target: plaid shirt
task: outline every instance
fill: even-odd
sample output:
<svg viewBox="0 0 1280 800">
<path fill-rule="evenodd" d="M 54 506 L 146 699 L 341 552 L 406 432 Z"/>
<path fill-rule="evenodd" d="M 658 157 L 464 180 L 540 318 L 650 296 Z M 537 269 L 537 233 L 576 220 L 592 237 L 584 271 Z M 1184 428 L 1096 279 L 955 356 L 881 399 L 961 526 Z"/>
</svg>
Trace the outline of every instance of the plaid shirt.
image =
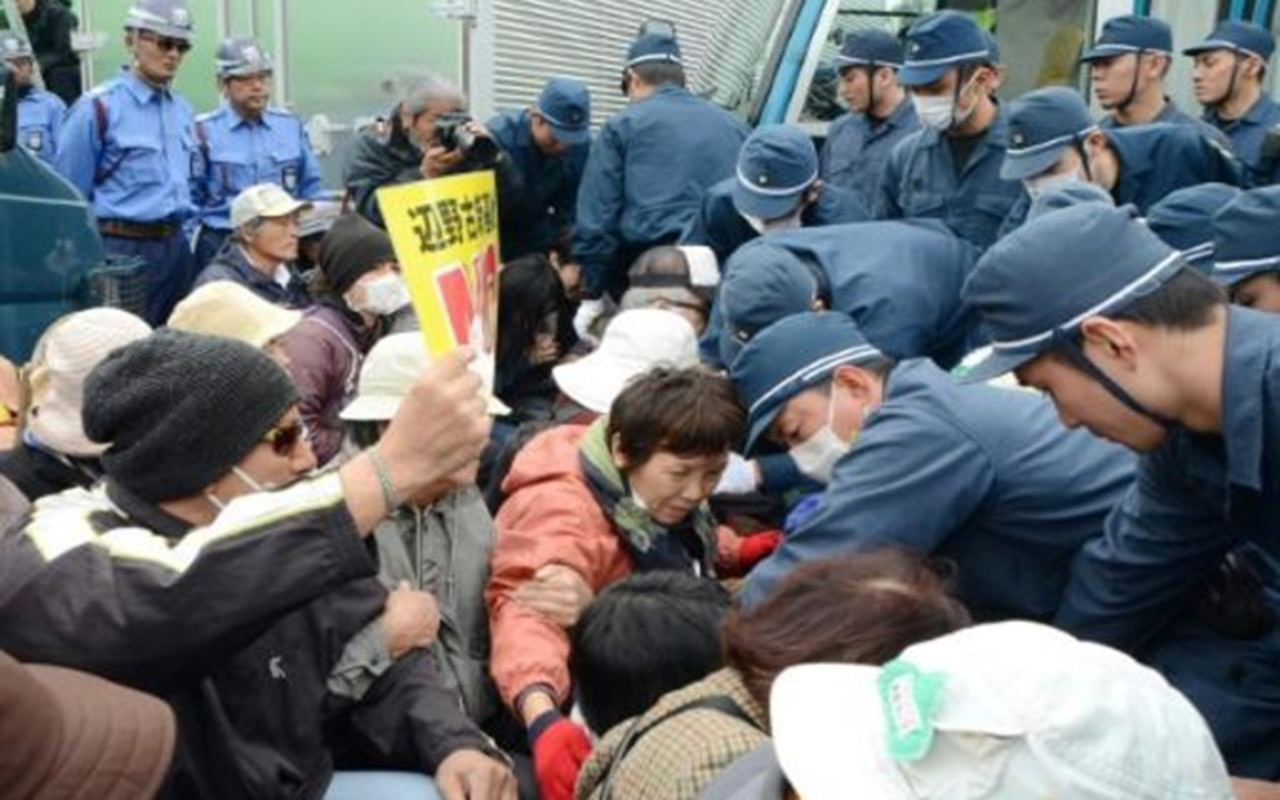
<svg viewBox="0 0 1280 800">
<path fill-rule="evenodd" d="M 764 712 L 747 691 L 736 671 L 726 668 L 684 688 L 667 694 L 642 716 L 618 724 L 600 740 L 581 771 L 576 790 L 576 800 L 694 800 L 719 773 L 741 756 L 768 742 Z M 620 747 L 633 725 L 647 726 L 675 708 L 697 700 L 718 695 L 730 697 L 755 723 L 757 728 L 715 709 L 697 708 L 674 716 L 651 729 L 640 738 L 623 760 L 615 763 Z M 612 798 L 605 797 L 602 787 L 612 769 Z"/>
</svg>

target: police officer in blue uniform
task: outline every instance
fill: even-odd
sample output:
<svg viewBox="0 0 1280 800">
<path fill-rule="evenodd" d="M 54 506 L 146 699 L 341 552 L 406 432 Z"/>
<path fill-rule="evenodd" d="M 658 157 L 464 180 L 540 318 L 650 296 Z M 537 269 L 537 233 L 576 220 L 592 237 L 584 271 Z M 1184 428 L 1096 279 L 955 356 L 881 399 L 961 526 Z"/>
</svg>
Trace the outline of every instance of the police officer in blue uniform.
<svg viewBox="0 0 1280 800">
<path fill-rule="evenodd" d="M 681 237 L 681 244 L 709 246 L 715 253 L 719 263 L 724 263 L 740 245 L 759 236 L 774 231 L 861 221 L 868 219 L 863 204 L 854 193 L 828 184 L 819 178 L 819 161 L 817 151 L 808 135 L 796 127 L 773 125 L 756 129 L 744 144 L 738 158 L 737 174 L 712 186 L 703 198 L 701 210 Z"/>
<path fill-rule="evenodd" d="M 56 150 L 57 140 L 67 107 L 58 96 L 33 84 L 34 54 L 30 44 L 16 33 L 8 30 L 0 30 L 0 57 L 13 71 L 19 97 L 17 107 L 17 142 L 50 164 Z"/>
<path fill-rule="evenodd" d="M 193 37 L 192 18 L 184 0 L 135 0 L 125 17 L 125 43 L 133 61 L 116 77 L 84 94 L 70 110 L 59 139 L 54 165 L 89 201 L 108 253 L 142 259 L 147 280 L 147 321 L 154 325 L 162 324 L 177 301 L 187 292 L 194 278 L 192 252 L 182 228 L 193 212 L 190 188 L 191 167 L 198 154 L 193 133 L 194 113 L 189 103 L 170 88 Z"/>
<path fill-rule="evenodd" d="M 231 232 L 230 207 L 235 197 L 247 187 L 274 182 L 298 199 L 314 199 L 323 195 L 320 167 L 312 151 L 302 122 L 293 114 L 269 107 L 273 66 L 271 58 L 250 38 L 229 38 L 222 42 L 216 55 L 217 78 L 225 100 L 217 110 L 196 117 L 195 136 L 199 154 L 191 186 L 200 227 L 196 237 L 195 255 L 197 271 L 202 270 L 216 255 Z"/>
<path fill-rule="evenodd" d="M 491 137 L 507 155 L 522 177 L 530 207 L 544 211 L 546 232 L 538 238 L 545 243 L 553 242 L 572 226 L 575 218 L 578 190 L 590 149 L 590 94 L 587 85 L 581 81 L 565 77 L 553 77 L 547 81 L 536 103 L 528 109 L 502 113 L 489 120 L 486 126 Z"/>
<path fill-rule="evenodd" d="M 1222 205 L 1212 219 L 1213 242 L 1215 255 L 1212 274 L 1215 280 L 1227 289 L 1234 304 L 1280 315 L 1280 224 L 1280 187 L 1265 187 L 1243 193 L 1232 201 Z"/>
<path fill-rule="evenodd" d="M 773 234 L 742 246 L 727 264 L 702 347 L 703 360 L 730 366 L 744 343 L 762 329 L 787 316 L 820 308 L 841 313 L 854 319 L 870 341 L 892 358 L 930 357 L 947 369 L 955 365 L 977 342 L 976 317 L 959 302 L 960 289 L 976 261 L 978 251 L 935 220 L 864 222 Z"/>
<path fill-rule="evenodd" d="M 822 179 L 827 183 L 856 193 L 863 201 L 869 214 L 879 188 L 884 166 L 894 147 L 903 137 L 919 128 L 914 108 L 898 81 L 898 71 L 903 65 L 903 46 L 898 37 L 880 29 L 861 29 L 847 34 L 836 60 L 840 83 L 840 93 L 850 110 L 830 125 L 822 154 Z"/>
<path fill-rule="evenodd" d="M 1094 96 L 1107 114 L 1098 122 L 1101 127 L 1108 129 L 1155 123 L 1165 123 L 1191 126 L 1223 145 L 1231 145 L 1218 129 L 1181 110 L 1164 92 L 1164 81 L 1172 56 L 1172 32 L 1168 23 L 1157 18 L 1125 14 L 1108 20 L 1093 48 L 1085 53 L 1079 60 L 1089 66 Z"/>
<path fill-rule="evenodd" d="M 1123 449 L 1059 427 L 1052 405 L 1036 394 L 986 386 L 961 386 L 928 359 L 894 362 L 868 341 L 846 315 L 808 313 L 788 318 L 764 330 L 747 344 L 731 369 L 731 378 L 749 412 L 749 455 L 767 441 L 787 449 L 804 471 L 826 479 L 826 490 L 815 512 L 788 534 L 779 549 L 752 571 L 741 597 L 746 605 L 759 603 L 796 564 L 840 554 L 895 547 L 943 557 L 955 563 L 958 594 L 981 620 L 1013 617 L 1046 620 L 1055 615 L 1071 561 L 1084 543 L 1100 535 L 1106 515 L 1133 479 L 1133 459 Z"/>
<path fill-rule="evenodd" d="M 1196 98 L 1205 108 L 1204 119 L 1228 136 L 1234 153 L 1248 166 L 1254 186 L 1275 183 L 1280 165 L 1280 135 L 1275 134 L 1269 157 L 1264 157 L 1264 143 L 1268 132 L 1280 124 L 1280 104 L 1265 93 L 1263 82 L 1267 66 L 1275 47 L 1274 37 L 1266 29 L 1246 21 L 1230 20 L 1221 23 L 1205 41 L 1183 51 L 1195 59 L 1193 78 Z"/>
<path fill-rule="evenodd" d="M 955 233 L 983 249 L 995 241 L 1002 222 L 1023 193 L 1020 183 L 999 177 L 1006 143 L 1007 118 L 991 94 L 1000 78 L 988 39 L 971 18 L 959 12 L 943 11 L 916 22 L 907 32 L 907 53 L 898 81 L 907 88 L 923 129 L 906 136 L 894 149 L 884 169 L 874 214 L 878 218 L 933 218 L 943 220 Z"/>
<path fill-rule="evenodd" d="M 980 381 L 1013 370 L 1021 383 L 1048 393 L 1066 426 L 1083 428 L 1141 453 L 1138 477 L 1108 519 L 1103 537 L 1087 545 L 1076 559 L 1055 623 L 1076 635 L 1144 656 L 1195 703 L 1212 727 L 1233 775 L 1275 779 L 1280 773 L 1280 637 L 1268 620 L 1278 606 L 1276 563 L 1280 552 L 1280 424 L 1280 318 L 1227 305 L 1220 289 L 1135 218 L 1133 209 L 1085 203 L 1034 218 L 987 252 L 965 286 L 964 300 L 978 309 L 994 340 L 990 357 L 967 376 Z M 1275 225 L 1275 205 L 1264 211 L 1268 224 Z"/>
<path fill-rule="evenodd" d="M 1207 275 L 1212 275 L 1216 251 L 1213 219 L 1217 213 L 1241 194 L 1241 188 L 1221 183 L 1203 183 L 1174 191 L 1152 206 L 1146 216 L 1147 226 L 1168 245 L 1180 251 L 1188 264 Z"/>
<path fill-rule="evenodd" d="M 1142 213 L 1174 190 L 1210 181 L 1240 186 L 1246 180 L 1242 165 L 1226 149 L 1185 125 L 1153 124 L 1130 128 L 1100 129 L 1090 117 L 1083 98 L 1074 90 L 1059 86 L 1031 91 L 1013 103 L 1009 113 L 1009 143 L 1000 175 L 1023 183 L 1032 198 L 1055 186 L 1074 181 L 1088 181 L 1109 191 L 1117 205 L 1134 204 Z M 1028 202 L 1024 201 L 1011 215 L 1011 221 L 1018 221 Z"/>
<path fill-rule="evenodd" d="M 737 155 L 749 132 L 740 119 L 687 91 L 680 49 L 672 34 L 650 31 L 637 37 L 628 51 L 623 83 L 630 105 L 605 123 L 592 146 L 580 189 L 573 249 L 584 268 L 584 299 L 575 325 L 581 330 L 603 309 L 599 298 L 606 292 L 618 298 L 625 289 L 627 270 L 636 256 L 653 246 L 674 243 L 698 213 L 703 193 L 712 185 L 734 174 Z"/>
</svg>

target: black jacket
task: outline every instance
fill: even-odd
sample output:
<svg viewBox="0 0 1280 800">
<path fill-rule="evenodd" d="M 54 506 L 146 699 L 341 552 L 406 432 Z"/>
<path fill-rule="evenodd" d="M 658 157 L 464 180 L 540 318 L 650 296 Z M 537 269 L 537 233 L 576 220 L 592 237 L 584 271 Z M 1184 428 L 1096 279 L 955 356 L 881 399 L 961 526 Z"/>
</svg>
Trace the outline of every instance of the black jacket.
<svg viewBox="0 0 1280 800">
<path fill-rule="evenodd" d="M 76 487 L 87 488 L 93 485 L 101 475 L 100 463 L 95 459 L 62 459 L 20 441 L 10 450 L 0 454 L 0 474 L 8 478 L 31 503 L 47 495 L 59 493 L 67 489 Z"/>
<path fill-rule="evenodd" d="M 238 504 L 209 527 L 195 530 L 115 486 L 53 497 L 34 512 L 31 522 L 0 537 L 0 647 L 21 659 L 63 665 L 93 672 L 160 696 L 172 705 L 178 720 L 178 744 L 162 798 L 320 798 L 341 753 L 347 763 L 432 774 L 445 756 L 458 749 L 488 749 L 488 741 L 462 712 L 457 697 L 445 687 L 434 661 L 425 651 L 413 651 L 380 676 L 358 703 L 329 695 L 326 680 L 351 636 L 380 614 L 387 594 L 374 576 L 377 567 L 347 510 L 337 474 L 329 474 L 286 490 L 252 499 L 261 506 L 246 514 Z"/>
<path fill-rule="evenodd" d="M 78 28 L 78 21 L 72 12 L 55 0 L 37 0 L 31 12 L 23 16 L 23 22 L 36 57 L 47 89 L 60 97 L 70 107 L 81 94 L 80 57 L 72 48 L 71 33 Z"/>
<path fill-rule="evenodd" d="M 386 133 L 364 132 L 356 142 L 351 162 L 346 169 L 345 183 L 356 210 L 367 219 L 381 227 L 386 227 L 376 201 L 376 192 L 379 188 L 424 180 L 421 172 L 422 152 L 408 137 L 401 123 L 398 111 L 392 111 Z M 531 201 L 520 174 L 504 151 L 493 165 L 469 159 L 458 164 L 450 174 L 460 174 L 488 169 L 494 169 L 498 196 L 501 260 L 505 262 L 530 253 L 546 253 L 553 242 L 554 228 Z"/>
</svg>

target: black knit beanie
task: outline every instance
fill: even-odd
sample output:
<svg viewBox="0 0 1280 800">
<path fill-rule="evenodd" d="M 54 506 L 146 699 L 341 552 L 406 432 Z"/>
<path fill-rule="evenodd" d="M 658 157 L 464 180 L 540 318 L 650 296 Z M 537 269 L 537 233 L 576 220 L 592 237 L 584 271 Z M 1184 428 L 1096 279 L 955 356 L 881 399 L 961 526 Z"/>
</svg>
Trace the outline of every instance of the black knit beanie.
<svg viewBox="0 0 1280 800">
<path fill-rule="evenodd" d="M 107 476 L 144 500 L 156 503 L 194 496 L 231 470 L 260 442 L 298 400 L 297 390 L 285 371 L 265 353 L 249 345 L 227 338 L 163 329 L 115 351 L 92 371 L 86 381 L 82 415 L 86 434 L 95 442 L 111 444 L 102 459 Z"/>
<path fill-rule="evenodd" d="M 380 263 L 397 260 L 389 235 L 357 214 L 345 214 L 338 219 L 321 241 L 318 257 L 320 268 L 334 294 L 339 295 L 345 294 L 363 275 L 371 271 Z"/>
</svg>

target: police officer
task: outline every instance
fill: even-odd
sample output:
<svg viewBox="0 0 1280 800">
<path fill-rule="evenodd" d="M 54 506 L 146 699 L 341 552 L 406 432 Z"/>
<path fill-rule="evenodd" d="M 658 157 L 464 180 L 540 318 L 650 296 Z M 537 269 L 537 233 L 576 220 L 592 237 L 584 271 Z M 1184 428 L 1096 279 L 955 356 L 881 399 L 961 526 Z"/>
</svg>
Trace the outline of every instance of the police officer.
<svg viewBox="0 0 1280 800">
<path fill-rule="evenodd" d="M 1268 164 L 1264 165 L 1263 143 L 1269 130 L 1280 124 L 1280 104 L 1266 94 L 1262 85 L 1268 62 L 1276 46 L 1270 31 L 1248 22 L 1229 20 L 1221 23 L 1205 41 L 1183 51 L 1194 58 L 1193 80 L 1196 98 L 1205 108 L 1204 119 L 1227 135 L 1235 154 L 1248 166 L 1254 185 L 1276 182 L 1279 153 L 1272 153 Z"/>
<path fill-rule="evenodd" d="M 1265 187 L 1246 192 L 1221 207 L 1212 220 L 1214 251 L 1213 277 L 1228 290 L 1233 304 L 1280 315 L 1280 224 L 1280 187 Z"/>
<path fill-rule="evenodd" d="M 544 212 L 546 233 L 541 238 L 549 244 L 570 228 L 574 221 L 579 186 L 590 149 L 590 94 L 586 83 L 568 77 L 553 77 L 547 81 L 536 103 L 527 109 L 503 113 L 489 120 L 486 126 L 491 137 L 508 156 L 521 175 L 530 206 Z"/>
<path fill-rule="evenodd" d="M 1226 149 L 1186 125 L 1154 124 L 1131 128 L 1101 129 L 1090 117 L 1083 98 L 1072 88 L 1051 87 L 1030 92 L 1013 103 L 1009 113 L 1009 144 L 1001 171 L 1002 177 L 1022 182 L 1033 197 L 1058 184 L 1080 180 L 1094 183 L 1110 192 L 1116 204 L 1134 204 L 1142 213 L 1173 190 L 1206 182 L 1217 182 L 1240 186 L 1245 180 L 1242 166 Z"/>
<path fill-rule="evenodd" d="M 894 361 L 869 342 L 846 315 L 808 313 L 790 317 L 762 331 L 746 345 L 731 369 L 731 378 L 749 412 L 748 455 L 755 454 L 766 441 L 787 449 L 802 470 L 827 484 L 817 511 L 788 533 L 779 549 L 754 569 L 741 596 L 747 606 L 758 602 L 797 564 L 840 554 L 895 547 L 944 557 L 956 564 L 957 592 L 979 618 L 1052 618 L 1071 562 L 1083 543 L 1100 535 L 1107 513 L 1133 479 L 1133 460 L 1123 449 L 1059 427 L 1051 404 L 1036 394 L 984 386 L 960 386 L 930 360 Z"/>
<path fill-rule="evenodd" d="M 1109 129 L 1155 122 L 1192 126 L 1221 144 L 1230 145 L 1225 137 L 1214 127 L 1182 111 L 1164 92 L 1164 82 L 1172 59 L 1172 33 L 1169 24 L 1157 18 L 1125 14 L 1108 20 L 1093 48 L 1083 55 L 1079 61 L 1088 65 L 1095 98 L 1108 113 L 1099 121 L 1101 127 Z"/>
<path fill-rule="evenodd" d="M 1236 199 L 1242 192 L 1238 187 L 1220 183 L 1203 183 L 1174 191 L 1152 206 L 1146 216 L 1147 225 L 1168 245 L 1180 251 L 1189 265 L 1207 275 L 1213 274 L 1215 249 L 1213 219 L 1219 210 Z"/>
<path fill-rule="evenodd" d="M 193 38 L 192 18 L 184 0 L 135 0 L 125 17 L 125 44 L 133 61 L 117 77 L 87 92 L 70 110 L 59 139 L 54 166 L 89 200 L 108 253 L 142 259 L 148 284 L 146 318 L 153 325 L 162 324 L 177 301 L 186 293 L 194 277 L 192 253 L 182 227 L 193 211 L 190 187 L 193 160 L 198 156 L 192 129 L 194 114 L 189 103 L 170 88 Z"/>
<path fill-rule="evenodd" d="M 813 142 L 802 130 L 791 126 L 772 125 L 759 127 L 745 142 L 738 157 L 737 174 L 712 186 L 703 199 L 700 212 L 681 236 L 682 244 L 709 246 L 721 264 L 742 244 L 768 232 L 867 220 L 867 216 L 860 198 L 852 192 L 828 184 L 819 178 L 819 158 Z"/>
<path fill-rule="evenodd" d="M 955 365 L 976 342 L 975 316 L 959 302 L 960 289 L 976 261 L 977 250 L 936 220 L 894 220 L 837 225 L 776 234 L 743 245 L 728 262 L 702 348 L 703 360 L 731 366 L 743 344 L 760 330 L 789 315 L 819 309 L 838 311 L 854 319 L 871 342 L 893 358 L 930 357 L 947 369 Z"/>
<path fill-rule="evenodd" d="M 606 292 L 618 298 L 625 289 L 627 268 L 638 255 L 654 245 L 674 243 L 699 210 L 703 192 L 712 185 L 734 174 L 737 155 L 749 132 L 740 119 L 687 91 L 678 41 L 666 32 L 642 33 L 629 48 L 622 81 L 630 105 L 605 122 L 592 147 L 580 188 L 573 251 L 584 267 L 584 299 L 574 326 L 584 331 L 604 307 L 600 297 Z"/>
<path fill-rule="evenodd" d="M 907 87 L 922 129 L 906 136 L 894 149 L 884 169 L 874 214 L 878 218 L 934 218 L 943 220 L 956 234 L 984 249 L 995 240 L 1002 222 L 1023 192 L 1018 182 L 1001 179 L 999 174 L 1006 144 L 1007 119 L 991 94 L 1001 78 L 988 39 L 968 15 L 945 10 L 917 21 L 907 32 L 907 53 L 898 81 Z"/>
<path fill-rule="evenodd" d="M 1085 203 L 1034 218 L 987 252 L 965 286 L 964 300 L 978 309 L 994 340 L 991 356 L 968 375 L 978 381 L 1013 370 L 1021 384 L 1047 392 L 1067 427 L 1081 426 L 1142 454 L 1138 478 L 1108 519 L 1103 538 L 1086 546 L 1077 558 L 1055 623 L 1076 635 L 1144 656 L 1192 700 L 1210 723 L 1233 775 L 1274 779 L 1280 772 L 1280 636 L 1255 609 L 1276 608 L 1276 558 L 1280 553 L 1280 401 L 1280 318 L 1227 305 L 1220 289 L 1135 218 L 1133 209 Z M 1222 560 L 1234 550 L 1241 559 L 1225 574 Z M 1241 580 L 1246 565 L 1263 567 L 1253 580 Z M 1249 589 L 1254 580 L 1263 581 L 1265 593 Z M 1275 205 L 1264 216 L 1274 225 Z M 1223 605 L 1224 592 L 1238 601 Z"/>
<path fill-rule="evenodd" d="M 47 162 L 52 163 L 60 130 L 67 107 L 58 96 L 33 84 L 34 56 L 32 49 L 27 41 L 12 31 L 0 30 L 0 57 L 13 71 L 18 89 L 17 122 L 18 142 Z"/>
<path fill-rule="evenodd" d="M 191 186 L 200 228 L 196 236 L 195 256 L 197 272 L 213 259 L 231 232 L 230 207 L 235 197 L 248 187 L 265 183 L 275 183 L 297 199 L 317 199 L 323 192 L 319 165 L 310 147 L 303 124 L 295 115 L 270 107 L 273 60 L 250 38 L 228 38 L 221 43 L 215 57 L 217 78 L 225 102 L 216 110 L 196 117 L 195 136 L 199 154 Z"/>
<path fill-rule="evenodd" d="M 825 183 L 855 192 L 862 198 L 868 212 L 877 193 L 885 163 L 897 142 L 919 127 L 914 108 L 898 81 L 898 71 L 903 65 L 903 46 L 898 37 L 880 29 L 864 29 L 851 32 L 846 37 L 836 61 L 839 77 L 840 94 L 850 111 L 834 121 L 830 126 L 822 154 L 822 176 Z"/>
</svg>

